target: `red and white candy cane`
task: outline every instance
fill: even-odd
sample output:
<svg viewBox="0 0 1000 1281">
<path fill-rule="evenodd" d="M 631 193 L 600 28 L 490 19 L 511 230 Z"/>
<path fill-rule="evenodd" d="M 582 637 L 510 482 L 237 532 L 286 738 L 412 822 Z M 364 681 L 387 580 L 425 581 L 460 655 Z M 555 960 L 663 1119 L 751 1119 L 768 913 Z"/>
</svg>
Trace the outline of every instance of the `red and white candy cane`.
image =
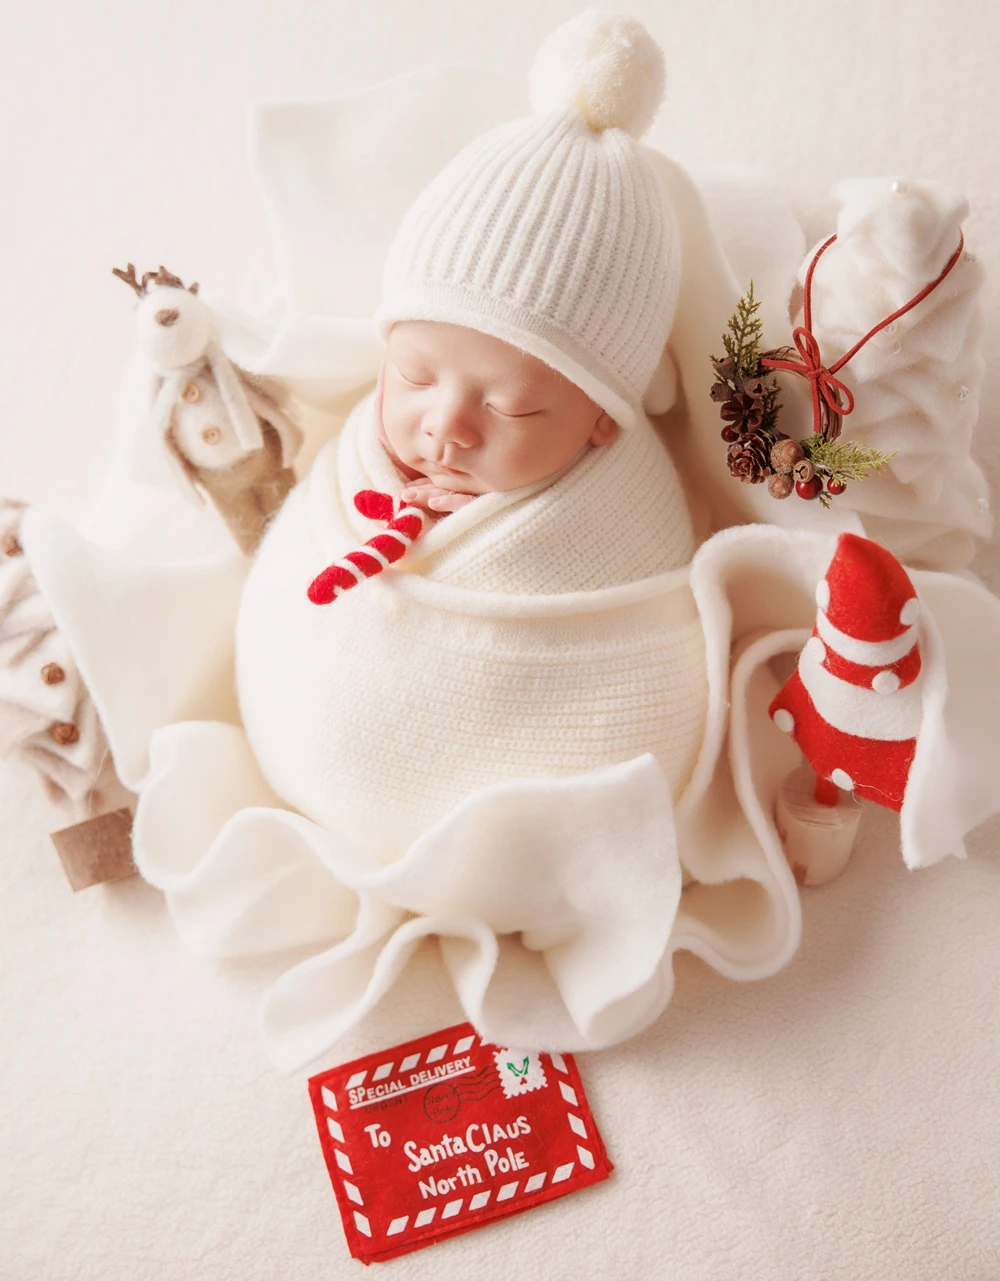
<svg viewBox="0 0 1000 1281">
<path fill-rule="evenodd" d="M 357 584 L 382 572 L 400 560 L 433 519 L 429 514 L 416 507 L 404 505 L 395 516 L 392 495 L 372 490 L 363 490 L 354 495 L 354 505 L 361 514 L 370 519 L 388 521 L 387 528 L 367 541 L 361 548 L 350 552 L 317 575 L 308 588 L 308 598 L 315 604 L 328 604 Z"/>
</svg>

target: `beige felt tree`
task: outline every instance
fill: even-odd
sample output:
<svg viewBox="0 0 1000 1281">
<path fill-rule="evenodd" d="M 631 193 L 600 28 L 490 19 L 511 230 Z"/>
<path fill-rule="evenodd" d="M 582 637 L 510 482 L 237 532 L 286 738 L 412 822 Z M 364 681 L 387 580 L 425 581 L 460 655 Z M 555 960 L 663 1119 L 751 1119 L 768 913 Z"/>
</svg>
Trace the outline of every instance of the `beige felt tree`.
<svg viewBox="0 0 1000 1281">
<path fill-rule="evenodd" d="M 72 885 L 78 889 L 101 880 L 113 880 L 134 871 L 128 839 L 130 795 L 117 779 L 99 716 L 67 645 L 35 583 L 19 542 L 19 526 L 24 504 L 0 499 L 0 758 L 19 758 L 39 779 L 62 827 L 53 837 Z"/>
</svg>

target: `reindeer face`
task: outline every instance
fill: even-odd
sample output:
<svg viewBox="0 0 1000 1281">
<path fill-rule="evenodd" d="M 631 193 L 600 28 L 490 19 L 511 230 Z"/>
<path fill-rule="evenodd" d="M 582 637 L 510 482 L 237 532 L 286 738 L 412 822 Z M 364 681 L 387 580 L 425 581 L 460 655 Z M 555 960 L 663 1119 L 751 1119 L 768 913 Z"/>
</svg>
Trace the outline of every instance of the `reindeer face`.
<svg viewBox="0 0 1000 1281">
<path fill-rule="evenodd" d="M 166 370 L 193 364 L 204 355 L 211 337 L 211 321 L 208 309 L 197 297 L 183 288 L 153 285 L 140 300 L 136 315 L 137 331 L 142 348 L 157 367 Z"/>
<path fill-rule="evenodd" d="M 211 317 L 208 308 L 197 299 L 198 285 L 194 283 L 186 289 L 181 279 L 161 265 L 157 271 L 144 273 L 141 279 L 137 278 L 134 265 L 130 262 L 125 270 L 115 268 L 112 273 L 133 289 L 139 300 L 136 319 L 140 344 L 153 363 L 163 372 L 193 364 L 204 356 L 212 335 Z"/>
</svg>

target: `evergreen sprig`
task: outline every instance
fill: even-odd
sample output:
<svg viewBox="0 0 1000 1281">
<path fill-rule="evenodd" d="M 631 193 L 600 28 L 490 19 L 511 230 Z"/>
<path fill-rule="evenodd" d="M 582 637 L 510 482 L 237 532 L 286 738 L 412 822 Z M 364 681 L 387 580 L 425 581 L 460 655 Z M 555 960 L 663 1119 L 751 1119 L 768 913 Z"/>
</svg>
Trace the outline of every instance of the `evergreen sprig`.
<svg viewBox="0 0 1000 1281">
<path fill-rule="evenodd" d="M 723 338 L 726 353 L 734 361 L 738 374 L 744 378 L 759 376 L 761 352 L 760 347 L 763 330 L 763 323 L 758 314 L 761 303 L 755 298 L 752 278 L 746 294 L 739 299 L 736 310 L 728 323 L 728 332 Z"/>
<path fill-rule="evenodd" d="M 866 447 L 855 442 L 836 439 L 827 442 L 817 435 L 800 442 L 804 453 L 817 472 L 838 483 L 864 480 L 870 472 L 879 471 L 895 457 L 895 452 L 887 455 L 876 449 Z"/>
</svg>

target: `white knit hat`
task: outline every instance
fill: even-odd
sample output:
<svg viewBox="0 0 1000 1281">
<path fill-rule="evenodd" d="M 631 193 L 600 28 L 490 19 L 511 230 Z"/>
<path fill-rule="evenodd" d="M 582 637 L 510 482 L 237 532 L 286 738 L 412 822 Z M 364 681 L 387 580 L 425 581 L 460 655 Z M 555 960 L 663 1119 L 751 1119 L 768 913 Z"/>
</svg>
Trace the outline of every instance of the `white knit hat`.
<svg viewBox="0 0 1000 1281">
<path fill-rule="evenodd" d="M 681 269 L 679 233 L 665 193 L 636 143 L 652 122 L 663 96 L 663 54 L 644 27 L 634 19 L 590 10 L 559 27 L 540 48 L 530 78 L 531 102 L 537 116 L 500 125 L 465 147 L 423 191 L 406 214 L 389 250 L 383 281 L 383 300 L 375 319 L 383 339 L 397 320 L 420 319 L 452 323 L 485 332 L 541 359 L 577 385 L 623 427 L 633 426 L 644 394 L 661 358 L 677 304 Z"/>
</svg>

